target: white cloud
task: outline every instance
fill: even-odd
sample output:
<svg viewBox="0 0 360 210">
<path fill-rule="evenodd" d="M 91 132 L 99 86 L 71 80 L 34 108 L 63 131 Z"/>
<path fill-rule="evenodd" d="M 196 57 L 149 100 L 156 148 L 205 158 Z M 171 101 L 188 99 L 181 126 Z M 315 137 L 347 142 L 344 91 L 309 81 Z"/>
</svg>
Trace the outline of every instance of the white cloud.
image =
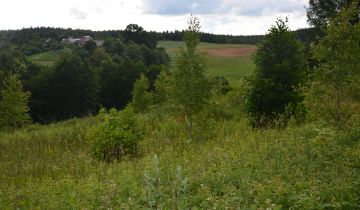
<svg viewBox="0 0 360 210">
<path fill-rule="evenodd" d="M 124 29 L 127 24 L 134 23 L 141 25 L 147 30 L 165 31 L 166 30 L 181 30 L 186 28 L 187 20 L 191 12 L 200 17 L 202 21 L 203 31 L 208 32 L 226 34 L 264 34 L 267 30 L 275 21 L 277 17 L 289 17 L 289 24 L 292 29 L 302 28 L 307 26 L 304 5 L 307 5 L 307 0 L 252 0 L 251 2 L 243 0 L 141 0 L 39 0 L 1 0 L 0 7 L 0 29 L 17 29 L 25 27 L 47 26 L 69 28 L 67 27 L 98 30 Z M 153 7 L 149 7 L 149 1 L 158 1 Z M 166 6 L 173 5 L 176 6 L 167 10 L 172 12 L 165 12 Z M 180 7 L 183 2 L 190 3 L 188 7 Z"/>
<path fill-rule="evenodd" d="M 76 7 L 72 7 L 74 8 L 71 8 L 69 12 L 70 12 L 70 15 L 75 17 L 75 19 L 86 19 L 88 15 L 87 13 L 81 11 Z"/>
</svg>

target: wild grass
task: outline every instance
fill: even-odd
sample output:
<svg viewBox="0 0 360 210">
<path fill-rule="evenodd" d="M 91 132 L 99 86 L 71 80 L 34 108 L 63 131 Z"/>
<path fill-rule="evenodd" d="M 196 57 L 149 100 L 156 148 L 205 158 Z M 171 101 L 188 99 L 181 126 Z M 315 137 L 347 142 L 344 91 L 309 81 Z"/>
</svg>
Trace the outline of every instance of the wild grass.
<svg viewBox="0 0 360 210">
<path fill-rule="evenodd" d="M 46 126 L 37 126 L 9 133 L 2 133 L 0 137 L 0 205 L 2 209 L 167 209 L 360 209 L 360 141 L 356 140 L 350 145 L 343 142 L 332 128 L 316 123 L 311 123 L 298 126 L 291 125 L 285 129 L 251 130 L 245 117 L 221 118 L 213 120 L 210 127 L 199 127 L 201 133 L 212 131 L 212 135 L 205 136 L 191 141 L 187 140 L 186 128 L 177 117 L 169 115 L 164 112 L 160 113 L 155 109 L 145 114 L 137 115 L 145 130 L 145 138 L 141 143 L 139 157 L 126 159 L 120 162 L 109 164 L 95 160 L 91 156 L 86 140 L 86 135 L 92 125 L 97 123 L 97 117 L 77 119 Z M 219 99 L 222 104 L 230 103 L 225 100 Z M 231 114 L 236 114 L 235 110 L 230 110 Z"/>
</svg>

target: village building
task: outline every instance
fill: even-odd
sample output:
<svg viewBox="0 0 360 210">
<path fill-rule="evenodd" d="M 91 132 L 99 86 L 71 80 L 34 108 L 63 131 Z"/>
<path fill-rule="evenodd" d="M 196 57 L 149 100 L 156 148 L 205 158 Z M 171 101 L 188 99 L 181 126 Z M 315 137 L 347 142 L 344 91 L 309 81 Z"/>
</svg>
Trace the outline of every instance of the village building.
<svg viewBox="0 0 360 210">
<path fill-rule="evenodd" d="M 60 42 L 67 44 L 72 44 L 78 46 L 82 46 L 87 42 L 91 40 L 95 42 L 98 47 L 103 46 L 104 42 L 104 40 L 95 40 L 90 36 L 83 36 L 85 37 L 77 38 L 70 37 L 66 39 L 64 39 Z"/>
</svg>

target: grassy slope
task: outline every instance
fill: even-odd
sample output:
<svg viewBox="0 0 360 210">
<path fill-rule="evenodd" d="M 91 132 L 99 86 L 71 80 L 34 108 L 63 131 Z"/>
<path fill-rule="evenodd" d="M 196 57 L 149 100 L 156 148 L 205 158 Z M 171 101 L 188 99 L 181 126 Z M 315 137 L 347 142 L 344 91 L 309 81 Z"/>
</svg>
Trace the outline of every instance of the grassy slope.
<svg viewBox="0 0 360 210">
<path fill-rule="evenodd" d="M 236 86 L 240 82 L 242 78 L 246 76 L 250 76 L 253 71 L 254 71 L 255 67 L 251 60 L 251 56 L 245 56 L 243 57 L 207 57 L 208 75 L 211 76 L 223 76 L 230 81 L 230 85 Z M 184 42 L 168 41 L 160 41 L 158 47 L 164 47 L 167 51 L 171 58 L 174 59 L 176 55 L 176 50 L 180 47 L 184 46 Z M 228 48 L 237 48 L 248 47 L 252 45 L 221 44 L 201 43 L 198 48 L 200 52 L 207 49 Z"/>
<path fill-rule="evenodd" d="M 58 58 L 59 54 L 59 52 L 57 51 L 47 51 L 49 52 L 45 52 L 29 56 L 27 59 L 37 64 L 47 66 L 52 66 L 57 58 Z"/>
<path fill-rule="evenodd" d="M 205 125 L 194 123 L 194 135 L 203 140 L 185 142 L 187 129 L 175 118 L 154 110 L 144 115 L 138 116 L 146 130 L 145 137 L 140 146 L 140 154 L 138 158 L 125 160 L 119 163 L 108 164 L 92 159 L 86 141 L 86 133 L 98 120 L 94 117 L 69 121 L 46 126 L 35 125 L 30 128 L 8 133 L 0 133 L 0 209 L 144 209 L 149 207 L 149 203 L 157 200 L 158 208 L 174 209 L 176 203 L 181 210 L 187 207 L 194 209 L 352 209 L 360 209 L 360 142 L 349 144 L 337 141 L 337 134 L 330 128 L 315 124 L 308 124 L 300 126 L 291 126 L 286 129 L 251 130 L 247 125 L 246 120 L 238 106 L 239 97 L 234 92 L 229 95 L 215 99 L 218 108 L 236 117 L 232 118 L 207 119 Z M 224 67 L 229 61 L 210 59 L 214 66 Z M 154 154 L 160 158 L 158 166 L 159 172 L 156 176 L 154 172 Z M 151 180 L 160 180 L 156 188 L 153 181 L 145 181 L 145 174 L 149 174 Z M 236 69 L 237 74 L 228 77 L 241 78 L 240 73 Z M 181 173 L 176 168 L 182 167 Z"/>
<path fill-rule="evenodd" d="M 287 209 L 291 207 L 295 209 L 355 209 L 360 203 L 360 172 L 355 166 L 359 164 L 360 145 L 350 146 L 334 141 L 335 133 L 330 129 L 311 124 L 282 130 L 253 131 L 248 128 L 245 119 L 219 120 L 206 129 L 194 127 L 200 136 L 211 131 L 211 138 L 206 141 L 196 141 L 184 143 L 186 136 L 185 128 L 175 119 L 155 111 L 138 117 L 147 129 L 145 140 L 141 142 L 139 158 L 126 160 L 120 163 L 107 164 L 92 159 L 85 140 L 87 131 L 96 122 L 96 118 L 77 120 L 46 126 L 38 126 L 28 129 L 0 135 L 0 209 L 76 209 L 143 209 L 148 207 L 148 201 L 158 199 L 158 208 L 173 209 L 176 202 L 181 208 L 190 207 L 194 209 L 267 209 Z M 159 183 L 149 194 L 145 193 L 149 186 L 154 188 L 153 182 L 145 182 L 144 173 L 149 174 L 151 180 L 160 179 Z M 158 166 L 159 174 L 154 176 L 154 157 L 156 153 L 160 159 Z M 182 167 L 182 173 L 176 173 L 177 167 Z M 175 196 L 176 192 L 185 192 Z"/>
</svg>

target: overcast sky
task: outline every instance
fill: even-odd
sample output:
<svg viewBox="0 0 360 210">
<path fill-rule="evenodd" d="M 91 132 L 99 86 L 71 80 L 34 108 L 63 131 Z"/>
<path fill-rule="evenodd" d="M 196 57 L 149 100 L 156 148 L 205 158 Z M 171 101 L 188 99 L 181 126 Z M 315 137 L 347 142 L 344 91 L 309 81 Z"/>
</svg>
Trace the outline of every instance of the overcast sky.
<svg viewBox="0 0 360 210">
<path fill-rule="evenodd" d="M 191 13 L 201 18 L 202 31 L 220 34 L 247 35 L 254 34 L 265 34 L 267 30 L 275 21 L 279 17 L 289 17 L 289 24 L 291 29 L 295 29 L 307 27 L 306 16 L 306 8 L 308 4 L 308 0 L 0 0 L 0 29 L 19 29 L 27 27 L 47 26 L 69 28 L 76 28 L 98 30 L 123 29 L 130 23 L 135 23 L 142 26 L 147 30 L 162 31 L 183 30 L 186 26 L 186 22 Z"/>
</svg>

